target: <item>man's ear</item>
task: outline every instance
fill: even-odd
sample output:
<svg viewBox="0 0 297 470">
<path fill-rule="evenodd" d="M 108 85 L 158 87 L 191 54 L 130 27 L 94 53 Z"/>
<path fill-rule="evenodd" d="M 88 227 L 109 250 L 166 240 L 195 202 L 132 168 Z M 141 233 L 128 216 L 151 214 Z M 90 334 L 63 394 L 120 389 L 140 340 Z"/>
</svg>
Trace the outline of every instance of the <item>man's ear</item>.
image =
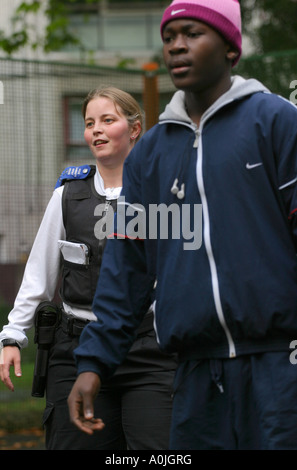
<svg viewBox="0 0 297 470">
<path fill-rule="evenodd" d="M 238 51 L 232 48 L 233 47 L 229 45 L 228 50 L 227 48 L 226 58 L 232 62 L 233 63 L 236 59 L 238 57 L 239 53 Z"/>
</svg>

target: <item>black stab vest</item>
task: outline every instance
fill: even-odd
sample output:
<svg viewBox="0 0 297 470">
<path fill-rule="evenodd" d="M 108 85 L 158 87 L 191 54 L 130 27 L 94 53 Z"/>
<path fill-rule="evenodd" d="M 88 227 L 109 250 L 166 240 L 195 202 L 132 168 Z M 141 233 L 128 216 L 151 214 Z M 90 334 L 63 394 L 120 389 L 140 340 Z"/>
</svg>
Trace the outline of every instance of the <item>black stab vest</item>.
<svg viewBox="0 0 297 470">
<path fill-rule="evenodd" d="M 89 250 L 89 255 L 88 264 L 78 264 L 65 260 L 62 256 L 62 278 L 60 291 L 60 295 L 63 301 L 70 306 L 89 309 L 91 308 L 97 284 L 104 249 L 106 242 L 106 238 L 101 239 L 96 238 L 95 233 L 95 225 L 101 219 L 101 224 L 104 228 L 104 222 L 103 217 L 113 217 L 113 214 L 116 209 L 117 200 L 107 201 L 105 197 L 98 194 L 95 189 L 94 182 L 94 176 L 96 169 L 92 165 L 92 170 L 88 176 L 84 179 L 78 180 L 66 180 L 62 198 L 62 203 L 63 219 L 66 232 L 66 240 L 70 242 L 86 244 Z M 95 209 L 99 204 L 103 205 L 100 210 L 101 216 L 94 216 Z"/>
</svg>

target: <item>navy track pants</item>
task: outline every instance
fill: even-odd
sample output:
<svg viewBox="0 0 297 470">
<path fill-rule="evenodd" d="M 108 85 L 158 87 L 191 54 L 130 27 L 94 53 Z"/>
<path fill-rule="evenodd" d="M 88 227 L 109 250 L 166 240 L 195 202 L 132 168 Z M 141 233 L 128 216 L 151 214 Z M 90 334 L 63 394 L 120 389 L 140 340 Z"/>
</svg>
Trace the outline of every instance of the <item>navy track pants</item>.
<svg viewBox="0 0 297 470">
<path fill-rule="evenodd" d="M 242 356 L 234 359 L 190 361 L 183 362 L 179 365 L 175 380 L 175 384 L 170 449 L 175 450 L 220 450 L 253 450 L 257 449 L 270 450 L 297 450 L 297 365 L 292 365 L 289 360 L 289 352 L 269 352 L 258 354 Z"/>
</svg>

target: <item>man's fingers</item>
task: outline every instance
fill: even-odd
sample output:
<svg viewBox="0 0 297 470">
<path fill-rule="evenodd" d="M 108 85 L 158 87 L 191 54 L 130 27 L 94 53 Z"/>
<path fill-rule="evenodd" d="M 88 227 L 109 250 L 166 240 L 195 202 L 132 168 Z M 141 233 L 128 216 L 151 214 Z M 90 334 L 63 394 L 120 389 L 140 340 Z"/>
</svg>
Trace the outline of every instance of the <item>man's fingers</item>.
<svg viewBox="0 0 297 470">
<path fill-rule="evenodd" d="M 85 420 L 89 421 L 93 419 L 94 417 L 93 398 L 90 394 L 90 392 L 86 392 L 82 397 L 82 402 L 83 416 Z"/>
<path fill-rule="evenodd" d="M 104 424 L 101 419 L 95 419 L 93 416 L 93 408 L 90 403 L 84 404 L 81 397 L 74 398 L 75 390 L 74 390 L 73 394 L 69 396 L 68 403 L 69 407 L 70 419 L 73 424 L 79 429 L 84 432 L 91 435 L 95 431 L 99 431 L 104 428 Z"/>
<path fill-rule="evenodd" d="M 96 431 L 101 431 L 104 427 L 105 426 L 102 420 L 100 419 L 87 419 L 81 418 L 75 423 L 79 429 L 84 432 L 91 435 L 92 434 Z"/>
<path fill-rule="evenodd" d="M 93 401 L 100 388 L 100 379 L 96 374 L 87 372 L 79 375 L 74 385 L 68 398 L 68 403 L 70 418 L 71 422 L 80 430 L 88 434 L 93 434 L 94 431 L 103 430 L 104 424 L 101 419 L 95 419 L 94 414 Z"/>
<path fill-rule="evenodd" d="M 83 408 L 81 401 L 73 400 L 71 395 L 68 400 L 69 410 L 70 416 L 70 420 L 77 428 L 86 433 L 91 435 L 95 431 L 99 431 L 103 429 L 105 425 L 101 419 L 94 419 L 92 410 L 88 407 L 85 408 L 85 411 L 82 410 Z"/>
</svg>

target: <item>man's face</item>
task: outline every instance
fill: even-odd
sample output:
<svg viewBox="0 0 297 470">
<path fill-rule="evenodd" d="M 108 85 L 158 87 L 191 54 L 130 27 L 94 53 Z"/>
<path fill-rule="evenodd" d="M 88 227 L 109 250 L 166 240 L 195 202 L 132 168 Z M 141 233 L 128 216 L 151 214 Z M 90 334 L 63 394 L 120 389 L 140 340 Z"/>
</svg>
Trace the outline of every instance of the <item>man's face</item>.
<svg viewBox="0 0 297 470">
<path fill-rule="evenodd" d="M 230 69 L 230 47 L 224 40 L 220 34 L 204 23 L 193 19 L 176 19 L 168 23 L 165 27 L 163 33 L 163 51 L 164 59 L 170 75 L 175 86 L 180 89 L 198 93 L 206 91 L 209 88 L 217 85 Z"/>
</svg>

